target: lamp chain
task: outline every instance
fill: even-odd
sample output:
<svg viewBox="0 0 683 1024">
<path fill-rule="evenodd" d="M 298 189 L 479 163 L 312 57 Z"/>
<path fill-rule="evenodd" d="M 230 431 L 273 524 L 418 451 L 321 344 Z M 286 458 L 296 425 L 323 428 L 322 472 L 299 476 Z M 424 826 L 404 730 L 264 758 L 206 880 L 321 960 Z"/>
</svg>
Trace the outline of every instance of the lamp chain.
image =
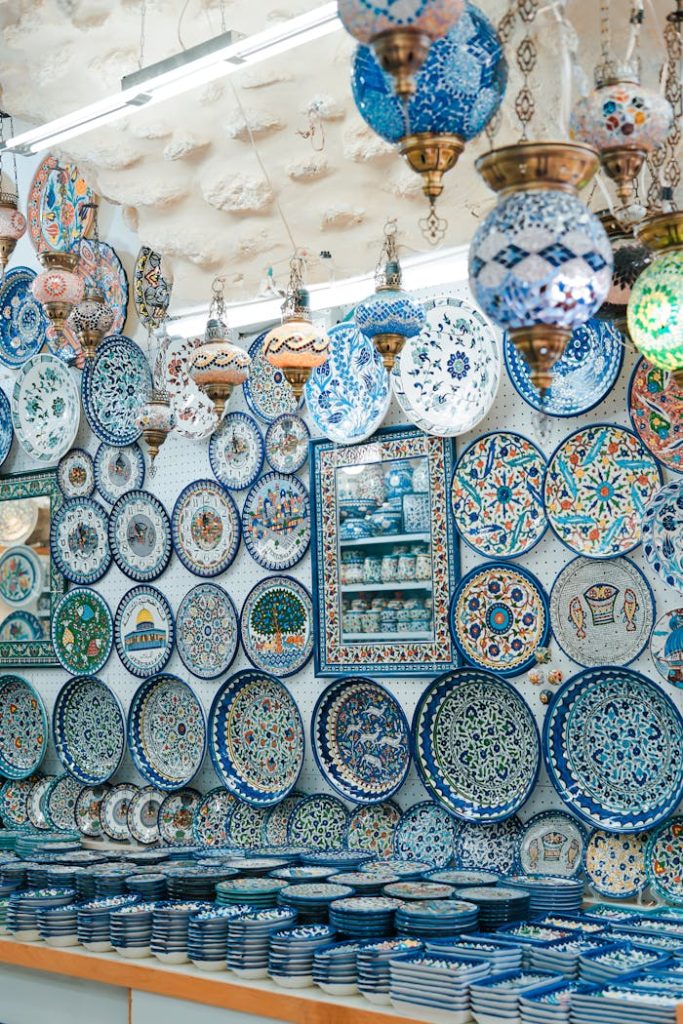
<svg viewBox="0 0 683 1024">
<path fill-rule="evenodd" d="M 536 66 L 538 59 L 538 51 L 534 40 L 531 34 L 531 27 L 534 23 L 540 0 L 518 0 L 518 11 L 520 20 L 526 27 L 525 35 L 519 44 L 516 51 L 516 62 L 523 79 L 522 85 L 515 98 L 515 112 L 522 129 L 521 141 L 527 141 L 529 127 L 535 113 L 535 103 L 533 93 L 530 87 L 530 77 Z"/>
</svg>

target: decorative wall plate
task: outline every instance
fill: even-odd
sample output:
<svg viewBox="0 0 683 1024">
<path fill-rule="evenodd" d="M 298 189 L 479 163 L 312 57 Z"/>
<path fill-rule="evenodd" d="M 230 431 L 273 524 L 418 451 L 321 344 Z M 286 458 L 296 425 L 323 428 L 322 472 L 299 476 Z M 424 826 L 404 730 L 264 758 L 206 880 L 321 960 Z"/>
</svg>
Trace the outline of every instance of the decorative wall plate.
<svg viewBox="0 0 683 1024">
<path fill-rule="evenodd" d="M 4 391 L 0 388 L 0 467 L 6 461 L 11 449 L 14 436 L 14 430 L 12 420 L 12 415 L 10 402 Z"/>
<path fill-rule="evenodd" d="M 245 544 L 252 558 L 261 566 L 271 571 L 282 571 L 299 562 L 309 547 L 311 530 L 309 498 L 307 489 L 297 476 L 274 473 L 267 473 L 251 488 L 246 497 L 242 513 L 242 527 Z"/>
<path fill-rule="evenodd" d="M 94 467 L 94 479 L 98 491 L 105 501 L 113 505 L 123 495 L 129 491 L 142 488 L 145 476 L 145 459 L 141 449 L 137 443 L 123 447 L 115 447 L 102 443 L 95 454 Z"/>
<path fill-rule="evenodd" d="M 540 812 L 525 822 L 519 841 L 519 867 L 525 875 L 549 875 L 555 877 L 575 877 L 582 869 L 587 837 L 584 826 L 566 812 L 552 810 Z"/>
<path fill-rule="evenodd" d="M 56 462 L 71 448 L 78 429 L 80 417 L 80 400 L 76 385 L 67 366 L 54 356 L 46 354 L 40 354 L 32 357 L 23 364 L 17 372 L 12 397 L 12 421 L 17 439 L 24 450 L 34 461 L 47 464 Z"/>
<path fill-rule="evenodd" d="M 34 175 L 27 199 L 27 214 L 29 237 L 36 251 L 47 249 L 58 251 L 67 251 L 83 237 L 88 235 L 93 223 L 94 209 L 88 207 L 96 198 L 84 178 L 80 174 L 76 165 L 72 163 L 59 164 L 54 156 L 48 154 L 39 165 Z"/>
<path fill-rule="evenodd" d="M 109 538 L 113 559 L 121 571 L 130 578 L 139 582 L 148 582 L 161 575 L 169 563 L 172 552 L 172 535 L 171 526 L 165 508 L 155 496 L 143 490 L 130 490 L 117 500 L 110 514 L 109 525 Z"/>
<path fill-rule="evenodd" d="M 14 674 L 0 675 L 0 773 L 10 779 L 26 779 L 38 770 L 46 753 L 48 736 L 48 723 L 42 698 L 26 679 Z"/>
<path fill-rule="evenodd" d="M 394 833 L 393 843 L 395 855 L 403 860 L 425 862 L 437 867 L 445 867 L 452 862 L 456 837 L 459 825 L 445 809 L 432 801 L 426 801 L 413 805 L 403 813 Z"/>
<path fill-rule="evenodd" d="M 670 586 L 683 592 L 683 481 L 675 480 L 665 485 L 653 495 L 647 506 L 642 523 L 642 536 L 644 553 L 648 562 L 661 578 Z"/>
<path fill-rule="evenodd" d="M 67 579 L 79 584 L 91 584 L 102 578 L 110 567 L 112 557 L 109 538 L 109 518 L 103 507 L 93 498 L 83 497 L 65 501 L 52 517 L 50 528 L 50 547 L 52 556 L 58 569 Z"/>
<path fill-rule="evenodd" d="M 218 847 L 223 847 L 227 845 L 227 831 L 226 826 L 227 816 L 235 800 L 234 796 L 221 787 L 217 787 L 203 796 L 195 811 L 192 826 L 193 839 L 201 846 L 209 848 Z"/>
<path fill-rule="evenodd" d="M 84 279 L 86 287 L 95 287 L 101 290 L 114 313 L 114 320 L 107 336 L 113 336 L 123 330 L 126 322 L 129 296 L 128 281 L 125 269 L 115 250 L 105 242 L 82 238 L 78 246 L 79 262 L 78 272 Z"/>
<path fill-rule="evenodd" d="M 134 271 L 134 298 L 137 315 L 141 323 L 150 330 L 159 327 L 165 319 L 170 301 L 173 281 L 170 275 L 165 277 L 162 256 L 147 246 L 141 246 L 136 261 Z"/>
<path fill-rule="evenodd" d="M 648 883 L 659 898 L 676 905 L 683 905 L 683 817 L 677 816 L 670 819 L 648 838 L 645 853 L 645 865 Z"/>
<path fill-rule="evenodd" d="M 459 299 L 443 298 L 424 303 L 426 322 L 419 334 L 407 340 L 392 370 L 391 379 L 398 403 L 408 420 L 429 434 L 452 437 L 471 431 L 487 414 L 495 398 L 500 381 L 501 363 L 498 343 L 492 326 L 477 309 Z"/>
<path fill-rule="evenodd" d="M 293 790 L 303 765 L 305 740 L 303 723 L 297 704 L 285 685 L 273 676 L 252 669 L 237 673 L 225 682 L 214 698 L 209 717 L 210 754 L 216 771 L 224 786 L 249 805 L 270 807 Z"/>
<path fill-rule="evenodd" d="M 105 785 L 100 786 L 84 787 L 81 791 L 76 801 L 75 812 L 76 825 L 81 834 L 90 838 L 97 838 L 101 836 L 103 831 L 101 817 L 101 811 L 102 801 L 111 788 Z"/>
<path fill-rule="evenodd" d="M 192 829 L 194 815 L 203 798 L 199 792 L 193 789 L 187 788 L 176 792 L 166 795 L 158 810 L 158 824 L 160 840 L 168 844 L 178 846 L 189 846 L 194 844 Z"/>
<path fill-rule="evenodd" d="M 218 428 L 211 436 L 209 444 L 209 457 L 211 469 L 219 483 L 230 489 L 240 490 L 250 487 L 257 479 L 263 466 L 265 450 L 263 437 L 256 421 L 250 416 L 241 412 L 232 412 L 225 415 Z"/>
<path fill-rule="evenodd" d="M 14 544 L 19 544 L 28 539 L 33 532 L 37 524 L 39 515 L 39 508 L 38 503 L 30 498 L 26 498 L 19 503 L 6 501 L 0 502 L 0 544 L 8 547 Z"/>
<path fill-rule="evenodd" d="M 251 358 L 250 374 L 242 386 L 245 399 L 252 413 L 268 423 L 285 413 L 295 413 L 299 405 L 282 370 L 273 366 L 263 355 L 263 345 L 268 331 L 264 331 L 256 337 L 249 347 L 248 353 Z"/>
<path fill-rule="evenodd" d="M 84 410 L 92 431 L 102 441 L 110 445 L 122 447 L 132 444 L 140 436 L 141 430 L 137 423 L 139 414 L 152 389 L 152 373 L 144 353 L 136 343 L 124 335 L 111 335 L 100 344 L 93 359 L 87 362 L 83 374 L 81 388 Z"/>
<path fill-rule="evenodd" d="M 277 472 L 286 473 L 295 473 L 304 466 L 308 456 L 308 444 L 310 437 L 310 432 L 306 423 L 299 415 L 285 414 L 276 418 L 268 427 L 265 437 L 265 447 L 266 457 L 272 469 Z"/>
<path fill-rule="evenodd" d="M 202 706 L 189 685 L 176 676 L 163 672 L 144 681 L 136 692 L 131 702 L 128 715 L 128 745 L 136 767 L 148 783 L 168 791 L 183 789 L 197 773 L 201 766 L 206 748 L 206 726 Z"/>
<path fill-rule="evenodd" d="M 110 655 L 113 643 L 113 624 L 110 610 L 105 600 L 94 589 L 79 586 L 66 593 L 59 601 L 53 613 L 51 634 L 55 653 L 61 665 L 69 672 L 76 675 L 94 675 L 103 667 Z"/>
<path fill-rule="evenodd" d="M 348 826 L 347 842 L 349 849 L 356 849 L 371 852 L 381 858 L 393 856 L 393 838 L 402 814 L 400 807 L 394 801 L 388 800 L 380 803 L 358 807 L 351 815 Z"/>
<path fill-rule="evenodd" d="M 0 364 L 12 368 L 18 367 L 40 351 L 46 341 L 45 334 L 48 322 L 42 306 L 31 294 L 31 285 L 36 276 L 36 271 L 26 267 L 15 267 L 6 271 L 0 282 Z"/>
<path fill-rule="evenodd" d="M 456 466 L 451 485 L 451 504 L 458 532 L 465 542 L 480 555 L 491 558 L 514 558 L 529 552 L 545 534 L 548 524 L 543 503 L 543 483 L 547 464 L 542 452 L 526 438 L 512 432 L 495 432 L 480 437 L 462 454 Z"/>
<path fill-rule="evenodd" d="M 128 805 L 127 818 L 128 827 L 132 837 L 141 844 L 148 845 L 158 842 L 160 835 L 158 821 L 160 808 L 165 797 L 164 792 L 152 786 L 145 786 L 137 790 Z"/>
<path fill-rule="evenodd" d="M 60 830 L 72 830 L 76 827 L 75 810 L 77 800 L 82 788 L 81 782 L 66 772 L 54 778 L 43 798 L 43 808 L 50 827 Z"/>
<path fill-rule="evenodd" d="M 130 833 L 127 821 L 128 806 L 138 789 L 136 785 L 124 783 L 112 787 L 105 795 L 102 800 L 100 810 L 100 819 L 103 832 L 110 839 L 116 841 L 126 841 L 130 839 Z"/>
<path fill-rule="evenodd" d="M 25 826 L 29 823 L 27 803 L 30 793 L 37 780 L 36 775 L 16 780 L 8 779 L 0 786 L 0 817 L 6 829 L 16 830 Z M 50 782 L 55 777 L 47 776 Z"/>
<path fill-rule="evenodd" d="M 200 342 L 200 338 L 171 338 L 166 351 L 165 359 L 166 383 L 170 397 L 171 409 L 175 418 L 175 431 L 182 436 L 197 440 L 209 437 L 215 430 L 218 422 L 213 403 L 198 387 L 190 377 L 189 370 L 190 359 L 195 349 Z"/>
<path fill-rule="evenodd" d="M 268 808 L 255 806 L 235 800 L 229 810 L 226 823 L 227 841 L 229 845 L 245 849 L 254 849 L 260 846 L 263 827 L 269 813 Z"/>
<path fill-rule="evenodd" d="M 492 824 L 461 823 L 455 842 L 455 868 L 466 870 L 481 870 L 492 871 L 502 875 L 512 874 L 516 867 L 519 839 L 522 829 L 522 824 L 516 815 L 504 821 Z"/>
<path fill-rule="evenodd" d="M 591 832 L 586 845 L 584 860 L 585 871 L 590 884 L 595 891 L 610 898 L 625 899 L 637 896 L 647 886 L 647 875 L 645 865 L 645 849 L 650 833 L 633 834 L 617 833 L 596 829 Z"/>
<path fill-rule="evenodd" d="M 76 676 L 67 681 L 58 694 L 53 711 L 53 739 L 57 753 L 64 768 L 82 784 L 88 786 L 99 785 L 109 780 L 119 768 L 125 751 L 125 719 L 119 700 L 106 684 L 94 676 Z"/>
<path fill-rule="evenodd" d="M 655 367 L 642 358 L 635 365 L 631 378 L 627 395 L 629 413 L 633 427 L 643 443 L 656 458 L 669 469 L 678 473 L 683 472 L 683 388 L 679 387 L 671 375 Z"/>
<path fill-rule="evenodd" d="M 363 335 L 353 323 L 341 323 L 328 330 L 330 342 L 327 360 L 313 370 L 304 388 L 305 399 L 311 420 L 317 431 L 336 443 L 347 445 L 363 441 L 375 432 L 381 424 L 388 410 L 391 398 L 389 378 L 380 355 L 370 340 Z"/>
<path fill-rule="evenodd" d="M 683 606 L 666 612 L 659 618 L 652 632 L 650 640 L 650 655 L 660 675 L 669 683 L 683 689 Z"/>
<path fill-rule="evenodd" d="M 623 363 L 624 349 L 623 335 L 613 322 L 591 318 L 586 324 L 574 329 L 563 355 L 554 366 L 552 386 L 543 397 L 531 380 L 528 364 L 508 335 L 504 336 L 503 349 L 507 371 L 514 388 L 528 405 L 547 416 L 570 417 L 581 415 L 594 408 L 609 394 L 617 380 Z"/>
<path fill-rule="evenodd" d="M 236 556 L 240 539 L 240 520 L 238 511 L 233 499 L 219 483 L 208 479 L 194 481 L 184 488 L 175 503 L 171 519 L 173 543 L 176 553 L 185 567 L 197 576 L 212 577 L 225 572 Z"/>
<path fill-rule="evenodd" d="M 290 817 L 287 834 L 287 844 L 298 846 L 307 846 L 316 850 L 335 850 L 344 846 L 347 833 L 349 816 L 346 807 L 338 798 L 320 793 L 310 795 L 301 800 L 294 809 Z"/>
<path fill-rule="evenodd" d="M 623 557 L 601 561 L 578 557 L 558 572 L 550 596 L 550 615 L 553 634 L 564 652 L 577 663 L 585 667 L 601 665 L 627 665 L 641 653 L 648 642 L 654 621 L 655 602 L 651 587 L 643 574 L 631 560 Z"/>
<path fill-rule="evenodd" d="M 503 676 L 517 676 L 534 664 L 537 648 L 546 646 L 550 628 L 548 602 L 546 594 L 537 578 L 526 569 L 504 563 L 488 563 L 473 570 L 462 578 L 453 596 L 450 613 L 450 621 L 453 638 L 465 659 L 472 664 Z"/>
<path fill-rule="evenodd" d="M 12 608 L 20 608 L 35 602 L 41 594 L 44 584 L 44 569 L 39 556 L 33 548 L 24 545 L 8 548 L 0 558 L 0 598 Z"/>
<path fill-rule="evenodd" d="M 44 639 L 43 627 L 39 619 L 31 613 L 24 610 L 18 610 L 7 616 L 0 624 L 0 642 L 27 643 Z"/>
<path fill-rule="evenodd" d="M 74 448 L 61 458 L 57 468 L 57 482 L 65 498 L 90 497 L 95 487 L 95 480 L 93 459 L 87 451 L 79 448 Z"/>
<path fill-rule="evenodd" d="M 510 685 L 488 673 L 476 669 L 464 668 L 438 677 L 421 696 L 413 717 L 414 754 L 421 779 L 431 794 L 460 819 L 478 822 L 497 822 L 509 817 L 525 803 L 535 786 L 541 759 L 539 734 L 533 714 L 524 699 Z"/>
<path fill-rule="evenodd" d="M 354 803 L 368 803 L 379 802 L 395 794 L 405 781 L 410 767 L 410 729 L 401 705 L 387 689 L 374 681 L 360 677 L 353 677 L 332 682 L 319 697 L 314 709 L 311 722 L 311 738 L 316 762 L 325 779 L 344 798 Z"/>
<path fill-rule="evenodd" d="M 214 679 L 226 672 L 234 660 L 239 645 L 238 618 L 234 604 L 228 593 L 217 584 L 205 583 L 196 586 L 185 595 L 178 609 L 176 623 L 176 645 L 183 664 L 194 675 L 202 679 Z"/>
<path fill-rule="evenodd" d="M 546 511 L 551 527 L 562 542 L 576 553 L 593 558 L 608 558 L 626 554 L 640 544 L 642 519 L 646 505 L 661 483 L 661 471 L 654 457 L 647 451 L 634 433 L 622 427 L 608 424 L 599 424 L 583 428 L 568 436 L 558 447 L 550 459 L 545 479 L 544 496 Z"/>
<path fill-rule="evenodd" d="M 276 805 L 268 810 L 267 815 L 263 822 L 261 834 L 261 841 L 264 846 L 285 846 L 287 842 L 288 827 L 292 812 L 298 804 L 306 795 L 300 791 L 294 790 Z"/>
<path fill-rule="evenodd" d="M 114 638 L 118 655 L 125 668 L 133 675 L 143 677 L 159 672 L 165 666 L 172 654 L 175 636 L 175 629 L 173 613 L 167 598 L 155 587 L 143 584 L 133 588 L 126 593 L 119 604 L 114 621 Z"/>
<path fill-rule="evenodd" d="M 303 584 L 288 576 L 276 576 L 260 580 L 249 593 L 243 605 L 240 618 L 240 632 L 243 648 L 250 661 L 257 669 L 272 672 L 282 677 L 288 677 L 300 671 L 312 656 L 314 643 L 313 605 L 311 596 Z"/>
<path fill-rule="evenodd" d="M 45 814 L 43 807 L 43 801 L 46 794 L 54 780 L 55 776 L 49 775 L 41 778 L 34 782 L 29 791 L 26 800 L 26 812 L 28 820 L 33 827 L 40 830 L 46 830 L 50 828 L 50 824 Z M 2 808 L 0 805 L 0 816 L 2 816 Z"/>
<path fill-rule="evenodd" d="M 612 831 L 639 832 L 653 827 L 674 811 L 683 796 L 683 720 L 675 705 L 659 687 L 644 676 L 629 669 L 609 667 L 584 671 L 567 681 L 557 692 L 546 714 L 544 726 L 544 754 L 549 775 L 559 795 L 572 811 L 591 824 Z"/>
</svg>

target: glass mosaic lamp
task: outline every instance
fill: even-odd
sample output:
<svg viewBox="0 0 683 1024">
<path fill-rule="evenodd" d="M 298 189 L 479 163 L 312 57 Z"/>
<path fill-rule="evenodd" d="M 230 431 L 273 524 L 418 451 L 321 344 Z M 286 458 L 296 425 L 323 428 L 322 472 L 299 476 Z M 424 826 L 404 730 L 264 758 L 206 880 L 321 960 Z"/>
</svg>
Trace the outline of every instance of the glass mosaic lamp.
<svg viewBox="0 0 683 1024">
<path fill-rule="evenodd" d="M 599 319 L 613 322 L 620 331 L 627 333 L 627 306 L 634 283 L 653 259 L 652 254 L 648 248 L 637 241 L 631 229 L 623 227 L 610 211 L 602 211 L 598 216 L 608 235 L 612 247 L 613 257 L 612 282 L 606 298 L 596 315 Z"/>
<path fill-rule="evenodd" d="M 263 355 L 274 366 L 282 370 L 297 400 L 301 398 L 304 387 L 313 369 L 326 361 L 329 347 L 329 339 L 325 331 L 312 322 L 308 292 L 303 286 L 303 259 L 295 254 L 290 263 L 290 277 L 285 300 L 282 306 L 282 323 L 270 331 L 264 340 Z"/>
<path fill-rule="evenodd" d="M 97 263 L 94 275 L 94 282 L 85 285 L 83 298 L 75 307 L 69 317 L 69 325 L 73 330 L 81 345 L 84 357 L 88 360 L 93 358 L 102 339 L 109 334 L 115 319 L 114 311 L 107 301 L 104 291 L 98 282 L 100 261 L 100 252 L 96 203 L 87 203 L 82 206 L 82 216 L 87 217 L 92 210 L 93 224 L 94 250 L 97 255 Z"/>
<path fill-rule="evenodd" d="M 228 329 L 224 319 L 225 309 L 222 280 L 216 279 L 213 283 L 213 294 L 204 338 L 193 351 L 189 368 L 189 375 L 203 393 L 213 402 L 219 422 L 222 416 L 227 402 L 235 386 L 243 383 L 249 376 L 251 361 L 250 357 L 246 351 L 233 343 L 228 336 Z"/>
<path fill-rule="evenodd" d="M 141 431 L 149 451 L 150 461 L 153 465 L 161 447 L 174 428 L 175 424 L 174 416 L 170 406 L 170 398 L 167 392 L 161 389 L 155 384 L 150 395 L 141 409 L 136 422 Z"/>
<path fill-rule="evenodd" d="M 79 260 L 78 255 L 72 252 L 50 251 L 41 251 L 37 255 L 43 269 L 34 279 L 31 285 L 31 290 L 35 299 L 41 303 L 50 322 L 59 330 L 63 329 L 72 310 L 82 300 L 84 293 L 84 280 L 76 271 Z"/>
</svg>

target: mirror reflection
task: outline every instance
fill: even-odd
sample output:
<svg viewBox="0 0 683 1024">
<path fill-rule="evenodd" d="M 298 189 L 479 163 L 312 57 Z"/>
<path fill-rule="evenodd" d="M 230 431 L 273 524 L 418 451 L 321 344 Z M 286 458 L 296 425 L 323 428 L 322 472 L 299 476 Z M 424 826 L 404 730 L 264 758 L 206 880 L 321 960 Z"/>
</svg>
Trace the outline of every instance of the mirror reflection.
<svg viewBox="0 0 683 1024">
<path fill-rule="evenodd" d="M 0 502 L 0 642 L 28 643 L 50 639 L 51 586 L 50 581 L 50 512 L 51 500 L 49 494 Z"/>
</svg>

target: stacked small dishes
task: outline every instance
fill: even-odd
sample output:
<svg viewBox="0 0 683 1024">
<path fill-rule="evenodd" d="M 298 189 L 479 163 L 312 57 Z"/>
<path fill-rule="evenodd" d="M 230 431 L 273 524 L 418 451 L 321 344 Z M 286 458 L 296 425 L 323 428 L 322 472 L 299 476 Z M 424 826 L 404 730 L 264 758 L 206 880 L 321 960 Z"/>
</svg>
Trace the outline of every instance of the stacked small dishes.
<svg viewBox="0 0 683 1024">
<path fill-rule="evenodd" d="M 296 924 L 297 912 L 288 906 L 262 909 L 229 921 L 228 926 L 227 957 L 227 966 L 239 976 L 248 979 L 266 978 L 268 974 L 268 960 L 269 938 L 272 933 Z"/>
<path fill-rule="evenodd" d="M 462 890 L 456 890 L 454 896 L 476 904 L 479 908 L 479 930 L 484 931 L 494 931 L 499 927 L 510 922 L 521 920 L 527 916 L 530 897 L 526 890 L 499 886 L 468 887 Z"/>
<path fill-rule="evenodd" d="M 584 886 L 583 880 L 563 877 L 519 875 L 513 875 L 506 878 L 506 883 L 529 892 L 530 896 L 529 911 L 532 916 L 549 913 L 560 912 L 572 914 L 579 911 L 583 902 Z"/>
<path fill-rule="evenodd" d="M 477 906 L 464 900 L 448 899 L 439 899 L 405 904 L 397 910 L 395 924 L 397 934 L 404 937 L 420 938 L 425 940 L 448 935 L 463 934 L 477 929 L 478 911 Z"/>
<path fill-rule="evenodd" d="M 156 902 L 152 901 L 125 906 L 113 911 L 110 916 L 110 939 L 113 948 L 120 956 L 131 959 L 139 959 L 151 956 L 151 944 L 153 912 L 156 907 Z"/>
<path fill-rule="evenodd" d="M 299 988 L 310 987 L 314 984 L 313 973 L 313 959 L 315 951 L 321 947 L 328 945 L 335 935 L 334 929 L 326 925 L 317 924 L 313 925 L 301 925 L 275 932 L 269 937 L 268 975 L 279 985 L 290 988 Z"/>
<path fill-rule="evenodd" d="M 626 972 L 657 969 L 664 966 L 669 959 L 668 954 L 636 947 L 630 943 L 622 942 L 606 948 L 598 948 L 587 951 L 580 956 L 579 965 L 579 975 L 582 981 L 603 984 Z"/>
<path fill-rule="evenodd" d="M 484 961 L 466 961 L 451 955 L 418 952 L 409 956 L 390 960 L 390 998 L 392 1006 L 406 1016 L 422 1016 L 425 1010 L 437 1020 L 445 1011 L 453 1024 L 464 1024 L 471 1020 L 469 986 L 489 974 L 491 967 Z"/>
<path fill-rule="evenodd" d="M 60 907 L 73 903 L 76 897 L 76 891 L 72 889 L 48 888 L 18 891 L 10 895 L 7 909 L 6 926 L 8 933 L 15 939 L 21 941 L 37 941 L 40 937 L 39 926 L 37 917 L 38 911 L 52 907 Z"/>
<path fill-rule="evenodd" d="M 287 906 L 295 908 L 298 913 L 298 922 L 304 924 L 327 923 L 330 904 L 334 901 L 353 896 L 353 889 L 348 886 L 338 885 L 333 882 L 326 882 L 318 883 L 310 882 L 285 886 L 278 894 L 277 901 L 280 906 Z"/>
<path fill-rule="evenodd" d="M 370 1002 L 380 1005 L 390 1005 L 390 960 L 408 956 L 423 949 L 423 943 L 416 939 L 398 939 L 394 938 L 366 945 L 358 951 L 356 959 L 357 971 L 357 986 L 360 993 Z"/>
<path fill-rule="evenodd" d="M 473 984 L 470 989 L 471 1012 L 478 1024 L 493 1024 L 505 1018 L 513 1023 L 519 1020 L 519 999 L 521 994 L 546 984 L 563 980 L 557 975 L 538 971 L 517 971 L 492 975 Z"/>
<path fill-rule="evenodd" d="M 444 937 L 431 939 L 425 942 L 426 950 L 434 952 L 447 952 L 470 961 L 484 960 L 490 963 L 493 974 L 508 970 L 518 970 L 522 963 L 522 951 L 520 947 L 511 944 L 507 941 L 493 937 L 484 939 L 479 939 L 475 937 L 461 939 Z"/>
<path fill-rule="evenodd" d="M 77 914 L 77 934 L 79 943 L 92 952 L 109 952 L 112 948 L 110 937 L 110 916 L 112 912 L 125 906 L 138 902 L 138 898 L 130 895 L 119 895 L 102 898 L 98 898 L 79 904 Z"/>
<path fill-rule="evenodd" d="M 522 948 L 522 967 L 530 967 L 534 950 L 547 949 L 557 943 L 566 941 L 576 936 L 576 932 L 539 925 L 532 921 L 526 921 L 501 926 L 498 930 L 498 935 Z"/>
<path fill-rule="evenodd" d="M 342 936 L 358 939 L 379 939 L 392 936 L 394 932 L 394 918 L 397 911 L 402 905 L 400 900 L 385 896 L 354 896 L 335 900 L 329 908 L 329 922 Z"/>
<path fill-rule="evenodd" d="M 605 938 L 597 938 L 578 934 L 561 942 L 555 942 L 546 947 L 532 949 L 529 956 L 530 967 L 557 973 L 568 979 L 579 979 L 580 957 L 587 953 L 597 949 L 604 949 L 607 944 L 612 944 L 613 940 Z"/>
<path fill-rule="evenodd" d="M 56 947 L 70 947 L 78 944 L 77 929 L 77 905 L 72 903 L 68 905 L 42 908 L 36 912 L 36 917 L 40 938 L 49 945 Z"/>
<path fill-rule="evenodd" d="M 224 868 L 220 864 L 212 868 L 190 864 L 164 869 L 168 893 L 171 900 L 190 901 L 213 901 L 217 885 L 235 876 L 236 872 L 229 868 Z"/>
<path fill-rule="evenodd" d="M 275 907 L 277 903 L 278 895 L 287 884 L 283 879 L 255 877 L 242 877 L 220 882 L 215 887 L 216 904 L 223 906 L 249 904 L 253 909 Z"/>
<path fill-rule="evenodd" d="M 205 901 L 190 901 L 169 901 L 156 904 L 152 913 L 151 953 L 164 964 L 177 965 L 188 962 L 188 930 L 190 917 L 199 912 L 213 909 L 213 904 Z"/>
<path fill-rule="evenodd" d="M 314 953 L 312 970 L 313 982 L 329 995 L 352 995 L 358 993 L 357 978 L 356 954 L 365 945 L 360 942 L 339 942 L 319 947 Z"/>
<path fill-rule="evenodd" d="M 214 908 L 191 915 L 188 926 L 188 957 L 197 968 L 207 971 L 217 971 L 226 969 L 228 930 L 229 921 L 253 912 L 254 908 L 246 903 L 230 906 Z"/>
<path fill-rule="evenodd" d="M 125 879 L 126 888 L 129 893 L 136 895 L 147 901 L 154 901 L 166 899 L 168 894 L 167 890 L 166 875 L 162 873 L 146 872 L 127 875 Z"/>
</svg>

